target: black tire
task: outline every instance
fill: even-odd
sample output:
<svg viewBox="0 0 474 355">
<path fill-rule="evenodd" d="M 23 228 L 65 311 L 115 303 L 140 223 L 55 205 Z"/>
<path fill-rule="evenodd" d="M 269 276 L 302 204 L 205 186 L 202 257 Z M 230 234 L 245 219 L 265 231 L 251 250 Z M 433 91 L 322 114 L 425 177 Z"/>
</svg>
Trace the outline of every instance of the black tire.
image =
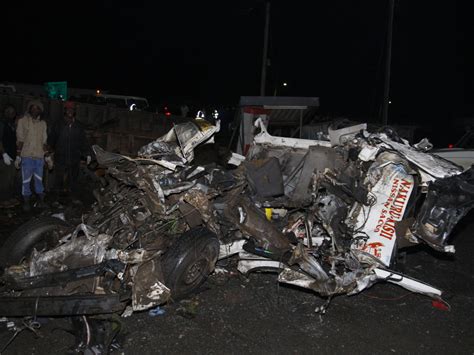
<svg viewBox="0 0 474 355">
<path fill-rule="evenodd" d="M 192 229 L 182 234 L 163 256 L 162 264 L 166 286 L 170 288 L 173 299 L 178 299 L 190 294 L 197 290 L 206 280 L 209 275 L 214 269 L 219 253 L 219 242 L 217 236 L 206 228 L 201 228 Z"/>
<path fill-rule="evenodd" d="M 57 238 L 53 238 L 50 232 L 63 232 L 72 227 L 66 222 L 58 218 L 50 217 L 40 217 L 28 221 L 12 233 L 7 239 L 0 250 L 0 270 L 8 266 L 18 264 L 33 251 L 35 247 L 42 243 L 46 243 L 48 247 L 52 247 Z M 58 236 L 62 237 L 63 235 Z"/>
</svg>

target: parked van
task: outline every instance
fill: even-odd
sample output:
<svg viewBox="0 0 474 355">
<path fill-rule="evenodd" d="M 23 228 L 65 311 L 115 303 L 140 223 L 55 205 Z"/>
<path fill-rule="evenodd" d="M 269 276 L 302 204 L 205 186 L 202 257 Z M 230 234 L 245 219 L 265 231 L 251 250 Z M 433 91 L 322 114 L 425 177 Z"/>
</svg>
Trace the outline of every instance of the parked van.
<svg viewBox="0 0 474 355">
<path fill-rule="evenodd" d="M 136 110 L 141 111 L 146 110 L 149 106 L 148 102 L 146 98 L 140 97 L 122 95 L 104 94 L 100 93 L 100 94 L 93 95 L 81 96 L 79 101 L 85 102 L 93 104 L 106 105 L 114 107 L 123 108 L 132 111 Z"/>
<path fill-rule="evenodd" d="M 147 99 L 142 97 L 127 96 L 121 95 L 104 94 L 100 94 L 96 96 L 103 98 L 107 105 L 113 106 L 121 108 L 127 108 L 131 111 L 136 110 L 145 110 L 149 105 Z"/>
</svg>

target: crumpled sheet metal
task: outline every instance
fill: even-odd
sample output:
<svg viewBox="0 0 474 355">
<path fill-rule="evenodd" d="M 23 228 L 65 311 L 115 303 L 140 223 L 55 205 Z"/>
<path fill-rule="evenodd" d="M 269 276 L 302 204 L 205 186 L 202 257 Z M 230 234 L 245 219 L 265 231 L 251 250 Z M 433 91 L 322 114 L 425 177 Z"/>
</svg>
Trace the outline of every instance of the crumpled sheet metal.
<svg viewBox="0 0 474 355">
<path fill-rule="evenodd" d="M 264 124 L 261 118 L 258 118 L 253 124 L 261 130 L 259 134 L 255 135 L 254 140 L 254 144 L 261 144 L 273 146 L 289 147 L 294 148 L 302 148 L 307 149 L 312 146 L 318 146 L 331 147 L 331 143 L 326 141 L 319 141 L 307 139 L 303 139 L 283 137 L 273 136 L 268 133 Z"/>
<path fill-rule="evenodd" d="M 297 264 L 302 270 L 309 274 L 313 276 L 313 278 L 319 282 L 325 282 L 329 280 L 329 276 L 324 270 L 319 262 L 313 257 L 309 255 L 308 249 L 304 247 L 304 245 L 300 243 L 294 250 L 288 263 L 291 265 Z"/>
<path fill-rule="evenodd" d="M 106 250 L 113 236 L 105 234 L 100 234 L 95 237 L 89 239 L 84 236 L 71 236 L 70 240 L 49 251 L 40 252 L 34 251 L 32 255 L 29 267 L 30 273 L 28 276 L 34 276 L 47 273 L 51 273 L 60 271 L 64 271 L 68 269 L 68 260 L 70 263 L 73 256 L 75 260 L 73 267 L 87 266 L 97 264 L 103 261 L 106 254 Z"/>
<path fill-rule="evenodd" d="M 309 288 L 322 295 L 327 296 L 340 293 L 353 294 L 361 291 L 382 279 L 372 271 L 376 266 L 389 266 L 393 255 L 395 232 L 394 224 L 402 219 L 415 184 L 413 176 L 416 172 L 409 162 L 438 178 L 458 174 L 457 168 L 449 162 L 438 168 L 426 153 L 419 152 L 405 144 L 393 142 L 383 134 L 368 135 L 367 131 L 355 138 L 366 127 L 362 125 L 334 133 L 332 143 L 340 153 L 346 149 L 346 156 L 350 155 L 350 150 L 357 152 L 359 156 L 352 157 L 353 162 L 357 157 L 360 162 L 375 161 L 371 172 L 359 181 L 366 186 L 367 199 L 363 201 L 352 196 L 356 200 L 351 203 L 345 195 L 344 200 L 348 207 L 347 221 L 340 221 L 348 224 L 347 231 L 356 230 L 357 244 L 352 245 L 360 249 L 352 251 L 354 256 L 344 261 L 342 245 L 330 252 L 329 263 L 324 269 L 320 263 L 328 262 L 310 255 L 302 244 L 294 249 L 288 264 L 298 266 L 301 270 L 285 269 L 279 276 L 280 281 Z M 255 141 L 256 145 L 250 151 L 257 157 L 261 157 L 261 152 L 284 147 L 301 149 L 304 142 L 292 143 L 273 139 L 262 127 L 262 132 Z M 336 168 L 334 172 L 334 186 L 345 185 L 347 181 L 341 181 Z M 246 210 L 236 203 L 234 207 L 240 207 L 240 224 L 246 220 Z M 374 231 L 381 233 L 387 240 L 381 241 L 369 234 Z M 259 267 L 251 260 L 246 260 L 245 270 L 251 270 L 252 266 Z M 394 152 L 384 152 L 380 149 L 389 145 L 397 147 Z M 309 167 L 306 175 L 314 173 L 314 167 Z M 319 221 L 327 229 L 327 225 L 321 217 Z M 325 170 L 319 169 L 321 173 L 326 173 L 328 168 L 326 163 Z M 312 149 L 320 149 L 314 143 Z M 338 268 L 333 262 L 338 259 Z M 345 193 L 352 193 L 352 191 L 345 189 Z M 328 265 L 332 269 L 326 273 Z M 341 273 L 342 265 L 346 266 Z M 317 180 L 314 187 L 319 186 Z M 332 190 L 333 197 L 337 197 Z M 391 225 L 384 223 L 391 221 Z M 346 254 L 351 253 L 349 248 Z"/>
<path fill-rule="evenodd" d="M 440 289 L 436 288 L 425 283 L 401 274 L 397 272 L 390 270 L 379 268 L 375 268 L 374 273 L 378 280 L 385 281 L 398 285 L 412 292 L 423 294 L 436 299 L 440 299 L 443 293 Z"/>
<path fill-rule="evenodd" d="M 345 274 L 343 279 L 337 277 L 333 284 L 333 289 L 322 288 L 319 283 L 309 276 L 301 272 L 293 270 L 289 268 L 285 268 L 278 276 L 278 281 L 281 282 L 312 290 L 324 296 L 330 296 L 339 293 L 345 293 L 348 295 L 355 295 L 370 287 L 376 283 L 385 281 L 395 284 L 412 292 L 418 293 L 436 299 L 441 299 L 443 292 L 439 289 L 414 279 L 393 271 L 379 268 L 370 269 L 366 269 L 364 273 L 351 273 Z"/>
<path fill-rule="evenodd" d="M 183 157 L 189 162 L 193 160 L 194 156 L 194 152 L 193 151 L 195 147 L 207 141 L 212 142 L 215 133 L 219 132 L 220 128 L 220 122 L 218 119 L 215 126 L 204 120 L 195 120 L 197 121 L 184 123 L 179 125 L 175 125 L 174 129 L 175 129 L 176 136 L 181 147 Z"/>
<path fill-rule="evenodd" d="M 255 255 L 244 251 L 240 251 L 239 254 L 239 260 L 237 268 L 239 272 L 245 275 L 250 272 L 259 271 L 265 271 L 282 270 L 286 268 L 285 264 L 279 261 L 273 260 Z"/>
<path fill-rule="evenodd" d="M 106 257 L 109 259 L 117 259 L 122 262 L 126 264 L 139 264 L 151 260 L 161 253 L 161 251 L 150 251 L 140 248 L 141 249 L 121 250 L 108 250 Z"/>
<path fill-rule="evenodd" d="M 330 127 L 328 128 L 328 132 L 330 140 L 332 146 L 336 146 L 341 145 L 345 143 L 352 138 L 353 135 L 359 132 L 367 129 L 367 124 L 366 123 L 334 130 Z"/>
<path fill-rule="evenodd" d="M 216 125 L 210 125 L 207 121 L 201 121 L 187 122 L 175 125 L 168 133 L 154 141 L 140 148 L 138 153 L 140 157 L 151 158 L 159 156 L 161 159 L 170 161 L 176 164 L 184 163 L 188 163 L 192 161 L 194 157 L 194 148 L 198 145 L 207 141 L 210 142 L 214 134 L 220 130 L 220 121 L 216 121 Z"/>
<path fill-rule="evenodd" d="M 414 235 L 424 241 L 433 248 L 442 252 L 454 253 L 455 249 L 453 245 L 447 245 L 451 232 L 461 218 L 465 216 L 474 205 L 474 168 L 470 168 L 461 174 L 442 179 L 438 179 L 430 184 L 424 201 L 417 216 L 416 221 L 411 230 Z"/>
<path fill-rule="evenodd" d="M 342 293 L 352 293 L 357 286 L 357 281 L 363 277 L 366 272 L 355 259 L 348 254 L 345 259 L 345 267 L 343 273 L 337 273 L 334 268 L 329 272 L 325 271 L 320 263 L 314 256 L 310 255 L 309 250 L 303 244 L 299 244 L 294 250 L 288 264 L 293 265 L 297 264 L 307 275 L 298 272 L 292 272 L 284 270 L 283 276 L 281 274 L 281 279 L 288 283 L 296 282 L 295 284 L 302 282 L 309 288 L 323 296 L 329 296 Z M 307 281 L 307 276 L 311 276 L 312 283 Z"/>
<path fill-rule="evenodd" d="M 291 245 L 288 239 L 276 227 L 273 223 L 267 220 L 266 216 L 259 211 L 251 201 L 243 197 L 237 196 L 237 198 L 228 200 L 224 212 L 227 218 L 231 221 L 244 233 L 254 238 L 260 243 L 263 248 L 270 250 L 285 251 L 291 249 Z"/>
<path fill-rule="evenodd" d="M 290 268 L 278 261 L 258 256 L 241 251 L 239 255 L 239 259 L 238 270 L 244 274 L 251 272 L 263 270 L 264 271 L 273 270 L 279 272 L 278 277 L 279 282 L 293 285 L 311 290 L 323 296 L 331 296 L 339 294 L 355 295 L 379 282 L 390 282 L 406 289 L 412 292 L 419 293 L 437 299 L 441 298 L 443 292 L 439 289 L 394 271 L 377 267 L 375 265 L 358 270 L 347 272 L 340 276 L 331 277 L 326 280 L 319 281 L 304 272 Z"/>
<path fill-rule="evenodd" d="M 358 288 L 357 282 L 360 278 L 360 273 L 354 272 L 349 272 L 345 273 L 341 276 L 336 275 L 324 282 L 320 282 L 309 276 L 299 271 L 293 270 L 289 268 L 285 268 L 278 276 L 278 281 L 284 283 L 290 284 L 301 287 L 313 290 L 322 296 L 331 296 L 339 294 L 349 294 Z"/>
<path fill-rule="evenodd" d="M 138 265 L 135 273 L 133 277 L 132 296 L 132 307 L 134 311 L 142 311 L 164 303 L 170 299 L 171 293 L 169 288 L 164 285 L 163 280 L 163 273 L 161 267 L 160 258 L 155 258 L 139 265 Z"/>
<path fill-rule="evenodd" d="M 225 171 L 191 167 L 186 164 L 192 160 L 194 147 L 211 139 L 219 126 L 200 127 L 195 122 L 176 126 L 164 136 L 140 150 L 141 157 L 134 159 L 97 150 L 98 158 L 108 165 L 111 183 L 101 206 L 93 212 L 100 223 L 81 224 L 72 235 L 62 240 L 62 244 L 48 252 L 34 253 L 30 267 L 30 276 L 67 269 L 70 264 L 77 268 L 82 263 L 97 264 L 106 259 L 117 259 L 127 265 L 125 275 L 116 275 L 123 285 L 132 289 L 132 306 L 135 311 L 144 310 L 164 303 L 170 299 L 170 291 L 165 284 L 159 256 L 173 241 L 158 243 L 161 247 L 155 248 L 146 239 L 170 240 L 193 225 L 204 225 L 216 234 L 233 243 L 220 248 L 221 258 L 239 252 L 239 270 L 245 273 L 255 270 L 275 269 L 279 272 L 278 281 L 311 289 L 323 296 L 357 293 L 380 281 L 392 282 L 413 291 L 440 297 L 441 291 L 383 268 L 388 267 L 394 246 L 395 233 L 389 233 L 391 242 L 385 254 L 379 252 L 377 241 L 371 239 L 371 231 L 377 230 L 384 207 L 394 222 L 401 220 L 407 207 L 395 204 L 400 194 L 408 201 L 418 169 L 433 177 L 433 182 L 444 176 L 464 177 L 449 163 L 439 167 L 430 166 L 436 161 L 402 143 L 393 142 L 384 135 L 359 134 L 360 127 L 342 132 L 337 138 L 337 147 L 331 149 L 331 143 L 270 136 L 265 130 L 255 137 L 255 143 L 248 156 L 256 159 L 278 158 L 283 178 L 295 185 L 290 191 L 285 184 L 283 193 L 272 207 L 284 208 L 285 213 L 264 214 L 263 209 L 268 200 L 257 200 L 248 187 L 244 163 L 234 170 Z M 191 224 L 184 215 L 190 211 L 199 215 Z M 338 242 L 335 224 L 345 227 L 339 233 L 342 240 Z M 302 220 L 303 229 L 297 227 L 294 216 Z M 224 185 L 227 175 L 232 177 L 231 185 Z M 379 231 L 387 232 L 382 223 Z M 260 255 L 272 255 L 273 259 L 265 258 Z M 286 231 L 293 230 L 296 237 Z M 360 244 L 353 243 L 355 236 Z"/>
<path fill-rule="evenodd" d="M 405 157 L 409 161 L 417 165 L 422 169 L 438 179 L 461 174 L 463 169 L 451 162 L 432 154 L 422 152 L 408 145 L 395 142 L 387 138 L 380 137 L 378 138 L 389 147 L 394 149 Z"/>
<path fill-rule="evenodd" d="M 365 251 L 377 258 L 386 266 L 390 266 L 397 236 L 396 229 L 396 224 L 402 220 L 415 184 L 413 176 L 407 173 L 403 166 L 398 164 L 390 164 L 379 168 L 380 174 L 377 182 L 372 188 L 370 192 L 374 198 L 372 203 L 368 206 L 362 205 L 361 210 L 356 217 L 356 237 L 360 236 L 369 238 L 356 240 L 352 247 Z"/>
<path fill-rule="evenodd" d="M 161 161 L 162 160 L 168 161 L 173 163 L 177 165 L 181 165 L 187 162 L 182 155 L 177 139 L 174 127 L 172 129 L 162 136 L 144 146 L 140 148 L 138 152 L 138 156 L 142 158 L 155 158 L 159 157 Z"/>
<path fill-rule="evenodd" d="M 170 161 L 173 159 L 163 160 L 165 159 L 152 159 L 147 157 L 134 159 L 127 156 L 116 153 L 107 152 L 98 145 L 93 145 L 92 148 L 100 165 L 108 167 L 111 170 L 115 170 L 118 174 L 120 171 L 122 166 L 128 163 L 133 163 L 137 161 L 141 162 L 145 162 L 151 164 L 159 165 L 167 169 L 171 170 L 175 170 L 178 165 L 183 165 L 183 161 L 178 159 L 178 161 L 174 162 Z"/>
<path fill-rule="evenodd" d="M 200 212 L 201 217 L 204 221 L 209 229 L 217 235 L 221 234 L 219 225 L 213 213 L 213 208 L 210 201 L 208 196 L 205 193 L 198 189 L 192 189 L 184 193 L 183 200 L 188 203 Z"/>
</svg>

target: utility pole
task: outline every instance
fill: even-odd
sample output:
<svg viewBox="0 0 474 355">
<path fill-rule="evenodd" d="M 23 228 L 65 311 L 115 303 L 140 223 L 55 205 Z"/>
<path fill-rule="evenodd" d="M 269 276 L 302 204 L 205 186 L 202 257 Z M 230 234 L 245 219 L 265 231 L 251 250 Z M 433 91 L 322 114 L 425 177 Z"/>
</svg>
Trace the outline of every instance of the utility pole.
<svg viewBox="0 0 474 355">
<path fill-rule="evenodd" d="M 388 25 L 386 43 L 386 52 L 385 71 L 384 90 L 383 107 L 382 116 L 382 121 L 383 125 L 388 125 L 388 110 L 389 104 L 390 82 L 391 60 L 392 40 L 393 22 L 394 12 L 394 8 L 395 0 L 389 0 L 389 10 Z"/>
<path fill-rule="evenodd" d="M 264 37 L 264 41 L 262 61 L 261 81 L 260 88 L 260 96 L 265 96 L 266 76 L 267 63 L 268 47 L 269 26 L 270 16 L 270 1 L 266 1 L 266 9 L 265 22 Z"/>
</svg>

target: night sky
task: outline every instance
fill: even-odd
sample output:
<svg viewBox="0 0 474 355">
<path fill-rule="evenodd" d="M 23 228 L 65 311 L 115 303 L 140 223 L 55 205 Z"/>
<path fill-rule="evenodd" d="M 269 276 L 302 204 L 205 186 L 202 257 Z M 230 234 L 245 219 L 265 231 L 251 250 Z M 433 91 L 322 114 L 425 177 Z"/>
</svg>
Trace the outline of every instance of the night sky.
<svg viewBox="0 0 474 355">
<path fill-rule="evenodd" d="M 220 104 L 236 104 L 240 95 L 259 95 L 259 90 L 264 21 L 264 1 L 147 1 L 98 1 L 62 2 L 52 6 L 44 1 L 29 2 L 17 1 L 4 4 L 0 24 L 3 45 L 1 80 L 37 83 L 67 80 L 70 86 L 107 89 L 116 93 L 145 96 L 156 102 L 175 101 L 189 101 Z M 371 118 L 377 116 L 383 87 L 384 49 L 387 24 L 387 0 L 333 1 L 272 1 L 271 6 L 270 40 L 267 94 L 272 96 L 276 86 L 279 96 L 320 96 L 323 112 Z M 473 86 L 472 53 L 466 53 L 468 28 L 454 2 L 419 2 L 400 0 L 396 2 L 393 44 L 391 100 L 390 114 L 393 120 L 404 122 L 414 121 L 428 124 L 434 121 L 474 113 L 472 105 Z"/>
</svg>

